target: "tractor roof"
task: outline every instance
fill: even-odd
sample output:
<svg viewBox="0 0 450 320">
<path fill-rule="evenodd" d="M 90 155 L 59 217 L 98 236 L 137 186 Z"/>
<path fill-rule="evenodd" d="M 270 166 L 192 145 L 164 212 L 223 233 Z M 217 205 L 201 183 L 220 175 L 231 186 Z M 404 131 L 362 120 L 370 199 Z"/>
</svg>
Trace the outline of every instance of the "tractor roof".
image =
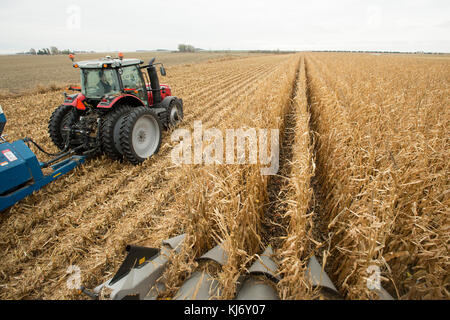
<svg viewBox="0 0 450 320">
<path fill-rule="evenodd" d="M 76 62 L 74 64 L 78 65 L 80 69 L 90 68 L 94 69 L 99 68 L 103 68 L 101 67 L 105 64 L 109 65 L 114 68 L 118 68 L 120 67 L 134 65 L 138 65 L 143 63 L 143 61 L 139 59 L 122 59 L 112 58 L 106 57 L 108 58 L 103 58 L 92 60 L 91 60 Z"/>
</svg>

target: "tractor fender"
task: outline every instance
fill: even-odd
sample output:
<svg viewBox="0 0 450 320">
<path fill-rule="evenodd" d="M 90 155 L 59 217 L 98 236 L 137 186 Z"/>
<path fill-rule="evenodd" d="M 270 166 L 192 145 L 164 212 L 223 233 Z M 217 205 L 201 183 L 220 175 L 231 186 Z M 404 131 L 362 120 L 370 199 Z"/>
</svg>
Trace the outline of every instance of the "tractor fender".
<svg viewBox="0 0 450 320">
<path fill-rule="evenodd" d="M 65 96 L 64 105 L 69 105 L 74 107 L 78 109 L 79 110 L 86 110 L 86 107 L 83 102 L 86 99 L 84 95 L 80 93 L 76 94 L 68 95 Z"/>
<path fill-rule="evenodd" d="M 174 96 L 166 96 L 159 104 L 154 107 L 157 107 L 168 108 L 172 100 L 178 100 L 183 106 L 183 102 L 182 99 L 180 99 Z"/>
<path fill-rule="evenodd" d="M 105 98 L 103 98 L 99 104 L 98 103 L 97 108 L 108 109 L 112 108 L 114 106 L 119 103 L 121 104 L 125 104 L 133 106 L 145 106 L 144 102 L 136 96 L 128 94 L 124 94 L 119 96 L 110 98 L 111 99 Z"/>
<path fill-rule="evenodd" d="M 180 99 L 174 96 L 167 96 L 159 103 L 153 106 L 152 109 L 160 118 L 160 119 L 166 128 L 170 127 L 169 126 L 169 117 L 170 119 L 169 111 L 169 107 L 172 101 L 178 101 L 181 105 L 181 107 L 183 107 L 183 103 L 182 99 Z M 182 110 L 181 112 L 181 118 L 182 116 Z"/>
</svg>

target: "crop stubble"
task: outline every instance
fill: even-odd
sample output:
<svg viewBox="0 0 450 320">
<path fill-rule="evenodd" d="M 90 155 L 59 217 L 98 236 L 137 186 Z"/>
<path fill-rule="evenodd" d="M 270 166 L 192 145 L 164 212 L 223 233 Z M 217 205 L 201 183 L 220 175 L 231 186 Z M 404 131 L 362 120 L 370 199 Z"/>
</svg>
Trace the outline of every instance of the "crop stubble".
<svg viewBox="0 0 450 320">
<path fill-rule="evenodd" d="M 229 257 L 227 265 L 215 274 L 224 289 L 221 298 L 233 298 L 236 288 L 236 281 L 267 244 L 274 245 L 283 280 L 276 286 L 282 299 L 302 299 L 316 296 L 304 276 L 307 259 L 315 253 L 345 298 L 378 298 L 366 285 L 367 267 L 374 263 L 382 269 L 383 283 L 392 295 L 402 298 L 448 298 L 448 162 L 448 107 L 449 97 L 448 60 L 416 57 L 343 54 L 304 54 L 256 57 L 171 67 L 166 81 L 185 102 L 185 117 L 182 127 L 192 130 L 194 120 L 202 120 L 203 128 L 279 128 L 281 148 L 280 171 L 276 177 L 260 176 L 261 165 L 200 165 L 176 166 L 171 163 L 170 152 L 173 144 L 167 131 L 159 154 L 137 167 L 103 158 L 91 160 L 84 166 L 19 203 L 1 217 L 0 298 L 77 298 L 66 286 L 66 268 L 72 263 L 81 267 L 84 285 L 91 287 L 111 277 L 123 258 L 125 243 L 138 243 L 158 247 L 163 239 L 185 232 L 188 236 L 182 251 L 171 263 L 165 274 L 168 289 L 161 296 L 170 297 L 197 265 L 194 259 L 222 241 Z M 47 93 L 1 100 L 8 119 L 7 132 L 13 140 L 29 135 L 48 148 L 52 148 L 46 127 L 51 111 L 62 101 L 58 93 Z"/>
</svg>

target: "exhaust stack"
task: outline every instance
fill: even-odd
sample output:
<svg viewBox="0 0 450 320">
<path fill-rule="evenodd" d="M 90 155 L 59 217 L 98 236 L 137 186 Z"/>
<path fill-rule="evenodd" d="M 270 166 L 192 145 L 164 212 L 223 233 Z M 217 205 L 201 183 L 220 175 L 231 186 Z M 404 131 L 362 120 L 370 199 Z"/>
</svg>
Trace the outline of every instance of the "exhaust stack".
<svg viewBox="0 0 450 320">
<path fill-rule="evenodd" d="M 149 65 L 147 68 L 147 70 L 149 77 L 152 90 L 153 98 L 153 104 L 157 104 L 161 102 L 162 101 L 161 94 L 161 90 L 157 73 L 156 68 L 153 64 L 155 60 L 155 58 L 154 58 L 150 60 Z"/>
</svg>

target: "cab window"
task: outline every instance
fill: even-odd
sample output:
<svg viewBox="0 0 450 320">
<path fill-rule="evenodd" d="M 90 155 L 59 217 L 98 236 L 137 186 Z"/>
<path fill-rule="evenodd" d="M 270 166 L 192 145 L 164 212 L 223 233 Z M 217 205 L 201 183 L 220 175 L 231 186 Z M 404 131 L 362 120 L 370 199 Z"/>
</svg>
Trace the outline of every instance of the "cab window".
<svg viewBox="0 0 450 320">
<path fill-rule="evenodd" d="M 119 93 L 120 91 L 117 75 L 116 71 L 111 69 L 84 69 L 82 73 L 82 83 L 83 93 L 86 97 L 91 98 L 100 98 L 106 95 Z"/>
<path fill-rule="evenodd" d="M 121 76 L 124 89 L 142 89 L 144 86 L 140 71 L 138 70 L 137 66 L 128 66 L 122 68 L 122 72 Z"/>
</svg>

